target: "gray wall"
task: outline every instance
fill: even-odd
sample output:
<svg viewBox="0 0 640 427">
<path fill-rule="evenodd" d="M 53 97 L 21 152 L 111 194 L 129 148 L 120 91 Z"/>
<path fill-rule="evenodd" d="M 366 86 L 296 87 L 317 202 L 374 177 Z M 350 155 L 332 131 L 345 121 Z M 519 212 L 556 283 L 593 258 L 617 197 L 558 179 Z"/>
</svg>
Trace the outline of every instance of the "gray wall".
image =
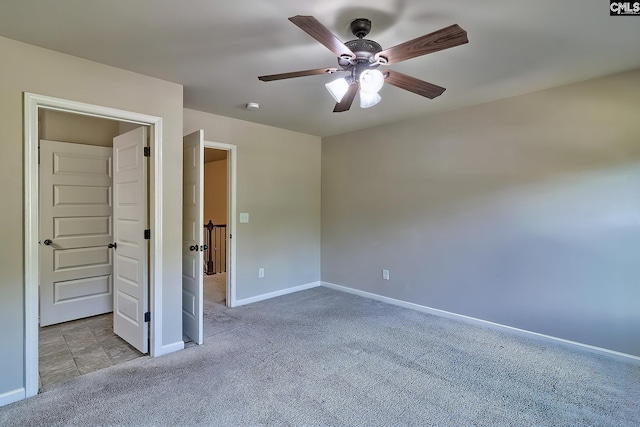
<svg viewBox="0 0 640 427">
<path fill-rule="evenodd" d="M 321 141 L 318 137 L 188 109 L 184 109 L 184 133 L 188 134 L 199 129 L 204 129 L 205 140 L 237 145 L 237 214 L 247 211 L 250 215 L 250 223 L 242 223 L 236 218 L 237 232 L 234 238 L 237 248 L 236 299 L 242 299 L 320 281 L 320 173 Z M 258 279 L 258 270 L 261 266 L 265 268 L 265 278 Z"/>
<path fill-rule="evenodd" d="M 0 118 L 0 144 L 2 151 L 0 158 L 0 182 L 2 202 L 0 206 L 0 324 L 0 394 L 19 391 L 24 385 L 24 247 L 23 118 L 23 92 L 30 92 L 163 117 L 163 208 L 164 254 L 162 300 L 163 304 L 163 328 L 162 345 L 168 345 L 181 341 L 181 292 L 182 142 L 182 86 L 32 46 L 4 38 L 0 38 Z"/>
<path fill-rule="evenodd" d="M 322 147 L 322 277 L 324 281 L 456 313 L 640 356 L 640 70 L 445 113 L 324 139 Z M 391 281 L 381 280 L 382 268 L 390 269 Z"/>
</svg>

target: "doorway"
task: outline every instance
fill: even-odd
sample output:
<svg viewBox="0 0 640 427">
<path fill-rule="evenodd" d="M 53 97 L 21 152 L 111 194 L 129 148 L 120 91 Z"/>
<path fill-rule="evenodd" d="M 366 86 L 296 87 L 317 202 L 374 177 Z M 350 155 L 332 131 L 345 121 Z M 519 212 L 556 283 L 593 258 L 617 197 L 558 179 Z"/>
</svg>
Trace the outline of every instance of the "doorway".
<svg viewBox="0 0 640 427">
<path fill-rule="evenodd" d="M 40 110 L 52 110 L 119 121 L 149 128 L 149 151 L 152 155 L 149 164 L 149 210 L 148 215 L 149 227 L 154 233 L 154 238 L 149 245 L 149 267 L 142 270 L 149 283 L 149 306 L 152 315 L 148 316 L 148 326 L 140 329 L 149 332 L 150 352 L 153 357 L 162 354 L 161 328 L 162 320 L 162 307 L 159 293 L 162 285 L 162 229 L 161 225 L 162 211 L 162 189 L 160 184 L 162 149 L 162 119 L 158 117 L 29 93 L 24 93 L 24 131 L 25 233 L 24 237 L 25 259 L 25 390 L 26 398 L 38 393 L 38 377 L 39 299 L 38 292 L 40 259 L 39 248 L 39 211 L 38 145 L 39 141 L 38 116 Z"/>
<path fill-rule="evenodd" d="M 228 269 L 229 229 L 228 212 L 229 194 L 229 166 L 228 151 L 211 148 L 205 146 L 204 151 L 203 210 L 203 217 L 204 221 L 203 234 L 205 251 L 203 253 L 203 337 L 211 336 L 212 328 L 212 320 L 216 318 L 218 310 L 227 304 L 227 280 L 231 273 Z"/>
<path fill-rule="evenodd" d="M 224 253 L 225 254 L 226 270 L 225 303 L 227 307 L 232 308 L 236 306 L 236 246 L 235 242 L 236 230 L 236 220 L 235 222 L 236 208 L 237 174 L 237 148 L 235 145 L 204 140 L 204 146 L 205 152 L 214 152 L 219 153 L 224 152 L 226 156 L 226 220 L 227 244 Z M 207 158 L 205 153 L 204 160 L 206 163 Z"/>
<path fill-rule="evenodd" d="M 128 311 L 124 329 L 122 325 L 122 316 L 132 301 L 146 299 L 148 288 L 145 276 L 140 274 L 145 295 L 124 295 L 122 276 L 128 276 L 123 269 L 121 252 L 127 252 L 127 246 L 136 241 L 131 230 L 131 219 L 127 218 L 124 227 L 121 219 L 123 206 L 114 201 L 123 199 L 122 191 L 128 191 L 120 185 L 114 189 L 114 181 L 122 180 L 123 166 L 113 160 L 130 131 L 146 144 L 147 128 L 106 119 L 41 109 L 39 113 L 40 166 L 39 170 L 40 278 L 39 378 L 41 388 L 141 356 L 147 352 L 148 344 L 135 336 L 133 342 L 127 342 L 128 324 L 144 314 Z M 132 202 L 140 205 L 138 221 L 147 219 L 146 197 L 127 201 L 127 210 L 132 207 Z M 144 267 L 147 263 L 147 242 L 141 241 L 141 261 Z M 145 173 L 136 192 L 148 193 Z M 131 191 L 132 180 L 129 172 L 125 182 Z M 125 269 L 129 269 L 132 258 L 127 256 Z"/>
</svg>

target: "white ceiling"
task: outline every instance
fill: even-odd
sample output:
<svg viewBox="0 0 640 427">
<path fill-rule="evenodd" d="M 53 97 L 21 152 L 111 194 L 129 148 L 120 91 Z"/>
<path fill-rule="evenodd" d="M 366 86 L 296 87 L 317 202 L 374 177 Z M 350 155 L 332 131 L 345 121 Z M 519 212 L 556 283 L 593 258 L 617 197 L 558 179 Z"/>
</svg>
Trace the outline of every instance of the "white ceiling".
<svg viewBox="0 0 640 427">
<path fill-rule="evenodd" d="M 640 16 L 610 17 L 607 0 L 234 0 L 230 1 L 210 0 L 1 0 L 0 5 L 0 35 L 102 63 L 156 77 L 184 85 L 184 107 L 321 136 L 327 136 L 526 93 L 640 67 Z M 347 27 L 353 18 L 369 18 L 374 25 L 368 37 L 387 48 L 455 23 L 468 31 L 469 44 L 405 61 L 390 68 L 447 88 L 442 97 L 430 100 L 389 85 L 381 90 L 382 102 L 371 109 L 360 109 L 357 100 L 348 113 L 332 113 L 334 102 L 323 85 L 336 76 L 313 76 L 270 82 L 259 82 L 258 75 L 336 66 L 336 56 L 286 19 L 295 15 L 313 15 L 343 41 L 353 39 Z M 247 111 L 243 107 L 249 101 L 261 103 L 260 111 Z"/>
</svg>

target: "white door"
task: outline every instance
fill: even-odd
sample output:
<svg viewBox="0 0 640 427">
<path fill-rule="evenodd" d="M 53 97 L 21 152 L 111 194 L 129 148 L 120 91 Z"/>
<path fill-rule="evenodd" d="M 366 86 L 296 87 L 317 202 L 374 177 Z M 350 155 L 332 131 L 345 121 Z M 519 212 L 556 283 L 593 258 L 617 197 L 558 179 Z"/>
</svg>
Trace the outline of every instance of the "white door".
<svg viewBox="0 0 640 427">
<path fill-rule="evenodd" d="M 112 204 L 111 147 L 106 147 L 42 140 L 40 144 L 40 233 L 40 325 L 44 326 L 90 316 L 111 312 L 113 307 L 112 280 L 112 251 L 107 245 L 113 242 L 112 225 Z"/>
<path fill-rule="evenodd" d="M 200 130 L 184 137 L 183 142 L 183 234 L 182 261 L 182 291 L 183 334 L 198 344 L 202 344 L 203 340 L 203 252 L 204 248 L 203 241 L 203 187 L 204 173 L 203 169 L 204 143 L 203 131 Z"/>
<path fill-rule="evenodd" d="M 147 127 L 141 127 L 113 139 L 113 197 L 114 201 L 113 218 L 115 243 L 113 271 L 114 291 L 113 327 L 115 333 L 143 353 L 148 353 L 148 325 L 145 316 L 148 305 L 148 240 L 144 238 L 147 227 L 147 159 L 144 154 L 147 138 Z"/>
</svg>

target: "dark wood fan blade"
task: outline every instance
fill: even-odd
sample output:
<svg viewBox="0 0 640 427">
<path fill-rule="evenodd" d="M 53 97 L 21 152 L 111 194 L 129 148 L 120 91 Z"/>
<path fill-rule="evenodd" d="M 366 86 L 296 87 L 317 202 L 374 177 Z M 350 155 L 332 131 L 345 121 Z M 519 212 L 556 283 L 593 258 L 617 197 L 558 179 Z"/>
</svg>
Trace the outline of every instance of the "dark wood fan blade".
<svg viewBox="0 0 640 427">
<path fill-rule="evenodd" d="M 359 87 L 359 83 L 353 83 L 349 86 L 348 90 L 340 102 L 335 105 L 333 112 L 341 112 L 348 111 L 352 104 Z"/>
<path fill-rule="evenodd" d="M 303 16 L 297 15 L 288 19 L 338 56 L 342 56 L 344 55 L 355 58 L 355 54 L 336 37 L 335 35 L 312 16 Z"/>
<path fill-rule="evenodd" d="M 315 75 L 330 74 L 334 73 L 338 71 L 343 71 L 336 68 L 319 68 L 321 69 L 316 69 L 300 71 L 286 73 L 276 74 L 271 75 L 259 76 L 258 79 L 262 81 L 271 81 L 285 79 L 307 76 Z"/>
<path fill-rule="evenodd" d="M 450 26 L 434 32 L 381 51 L 375 56 L 386 58 L 389 64 L 397 63 L 409 59 L 431 53 L 468 43 L 467 32 L 456 24 Z"/>
<path fill-rule="evenodd" d="M 385 79 L 385 82 L 395 86 L 412 92 L 431 99 L 435 98 L 441 95 L 446 89 L 431 83 L 394 71 L 388 71 L 388 74 Z"/>
</svg>

